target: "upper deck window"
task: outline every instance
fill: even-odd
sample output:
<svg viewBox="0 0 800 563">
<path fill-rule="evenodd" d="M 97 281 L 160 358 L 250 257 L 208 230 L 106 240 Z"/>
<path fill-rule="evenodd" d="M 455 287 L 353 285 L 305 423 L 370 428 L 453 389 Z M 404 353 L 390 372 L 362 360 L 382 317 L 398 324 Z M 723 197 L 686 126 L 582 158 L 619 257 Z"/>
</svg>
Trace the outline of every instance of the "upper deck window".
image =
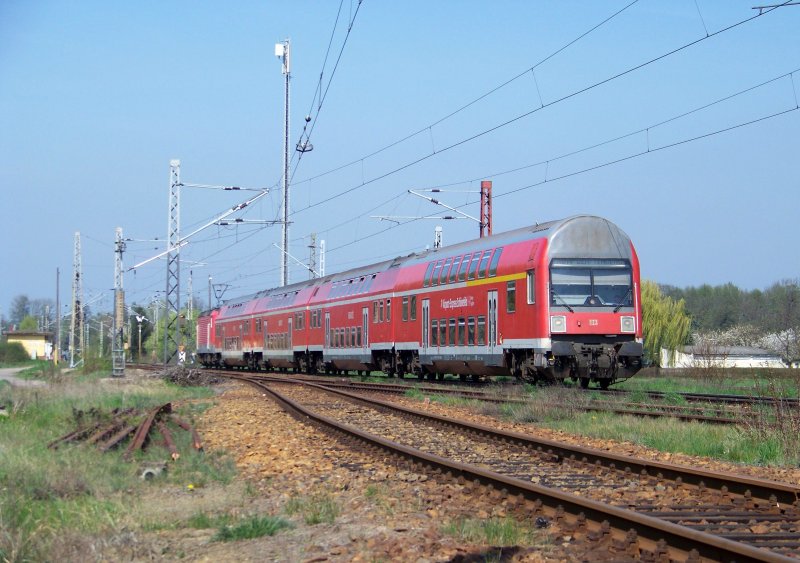
<svg viewBox="0 0 800 563">
<path fill-rule="evenodd" d="M 491 250 L 484 251 L 479 265 L 478 274 L 478 278 L 482 278 L 486 277 L 487 273 L 487 269 L 492 252 Z"/>
<path fill-rule="evenodd" d="M 498 265 L 503 248 L 501 247 L 496 249 L 492 257 L 489 268 L 489 277 L 493 277 L 496 276 L 497 272 Z"/>
<path fill-rule="evenodd" d="M 448 279 L 448 283 L 454 283 L 456 280 L 459 268 L 461 261 L 461 256 L 459 256 L 454 258 L 452 266 L 449 275 Z"/>
<path fill-rule="evenodd" d="M 555 306 L 582 307 L 615 307 L 632 305 L 632 278 L 631 267 L 627 260 L 605 259 L 554 259 L 551 263 L 550 271 L 551 285 L 551 304 Z"/>
</svg>

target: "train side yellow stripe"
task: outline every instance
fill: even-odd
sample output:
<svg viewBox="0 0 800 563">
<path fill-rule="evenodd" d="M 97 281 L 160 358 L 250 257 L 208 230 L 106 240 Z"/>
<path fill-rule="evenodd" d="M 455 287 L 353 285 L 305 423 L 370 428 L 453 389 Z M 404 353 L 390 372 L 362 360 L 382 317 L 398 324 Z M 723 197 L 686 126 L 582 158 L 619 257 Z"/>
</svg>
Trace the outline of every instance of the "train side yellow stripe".
<svg viewBox="0 0 800 563">
<path fill-rule="evenodd" d="M 470 287 L 503 282 L 520 279 L 524 279 L 526 277 L 526 273 L 521 273 L 513 274 L 502 276 L 473 280 L 466 282 L 467 287 Z"/>
</svg>

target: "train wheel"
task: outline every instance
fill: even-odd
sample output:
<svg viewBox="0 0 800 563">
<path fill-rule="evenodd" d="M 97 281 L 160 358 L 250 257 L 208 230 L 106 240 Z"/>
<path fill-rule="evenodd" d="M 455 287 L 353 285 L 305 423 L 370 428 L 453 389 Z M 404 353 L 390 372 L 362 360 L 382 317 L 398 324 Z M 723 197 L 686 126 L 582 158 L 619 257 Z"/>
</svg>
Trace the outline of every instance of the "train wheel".
<svg viewBox="0 0 800 563">
<path fill-rule="evenodd" d="M 466 382 L 468 378 L 468 374 L 463 374 L 463 373 L 458 375 L 461 382 Z"/>
<path fill-rule="evenodd" d="M 603 390 L 607 390 L 608 389 L 611 382 L 611 380 L 607 378 L 599 380 L 599 384 L 601 389 Z"/>
<path fill-rule="evenodd" d="M 591 378 L 585 377 L 581 377 L 579 380 L 580 386 L 582 389 L 586 389 L 589 387 L 590 379 Z"/>
</svg>

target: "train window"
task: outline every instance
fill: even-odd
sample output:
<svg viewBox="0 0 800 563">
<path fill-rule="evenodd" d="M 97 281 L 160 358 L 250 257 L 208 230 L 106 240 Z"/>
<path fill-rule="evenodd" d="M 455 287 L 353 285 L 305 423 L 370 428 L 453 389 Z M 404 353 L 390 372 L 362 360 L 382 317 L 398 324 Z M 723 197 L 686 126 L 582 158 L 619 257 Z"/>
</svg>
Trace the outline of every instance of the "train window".
<svg viewBox="0 0 800 563">
<path fill-rule="evenodd" d="M 384 301 L 380 299 L 379 304 L 379 322 L 383 322 L 384 318 Z"/>
<path fill-rule="evenodd" d="M 496 276 L 497 272 L 498 265 L 503 248 L 501 247 L 496 249 L 492 257 L 491 262 L 489 268 L 489 277 L 493 277 Z"/>
<path fill-rule="evenodd" d="M 535 270 L 531 270 L 527 272 L 527 304 L 535 304 Z"/>
<path fill-rule="evenodd" d="M 255 322 L 255 332 L 257 333 L 261 333 L 261 319 L 256 319 Z"/>
<path fill-rule="evenodd" d="M 448 279 L 448 283 L 453 283 L 456 281 L 459 268 L 461 261 L 461 256 L 459 256 L 454 258 L 451 270 L 450 271 Z"/>
<path fill-rule="evenodd" d="M 471 346 L 475 344 L 475 317 L 469 317 L 467 321 L 467 344 Z"/>
<path fill-rule="evenodd" d="M 599 297 L 601 304 L 619 306 L 628 306 L 632 305 L 632 289 L 630 271 L 628 270 L 593 268 L 593 295 Z"/>
<path fill-rule="evenodd" d="M 486 318 L 483 316 L 477 316 L 477 344 L 482 346 L 486 344 Z"/>
<path fill-rule="evenodd" d="M 566 268 L 556 267 L 551 267 L 551 303 L 554 305 L 565 305 L 569 306 L 582 305 L 592 296 L 591 277 L 591 270 L 588 268 L 580 268 L 570 267 Z"/>
<path fill-rule="evenodd" d="M 452 262 L 452 258 L 447 258 L 442 268 L 439 283 L 441 286 L 447 283 L 448 276 Z"/>
<path fill-rule="evenodd" d="M 511 281 L 507 282 L 506 294 L 507 312 L 510 313 L 514 313 L 516 309 L 516 280 Z"/>
<path fill-rule="evenodd" d="M 438 320 L 434 319 L 431 322 L 431 333 L 430 331 L 431 339 L 431 346 L 439 346 L 438 337 Z"/>
<path fill-rule="evenodd" d="M 430 285 L 431 281 L 432 273 L 434 266 L 434 262 L 430 262 L 427 267 L 424 277 L 423 283 L 423 287 L 427 287 Z"/>
<path fill-rule="evenodd" d="M 386 303 L 386 321 L 389 322 L 391 321 L 391 300 L 387 298 Z"/>
<path fill-rule="evenodd" d="M 439 276 L 442 265 L 442 261 L 440 260 L 441 261 L 437 261 L 434 267 L 431 285 L 438 285 L 439 281 Z"/>
<path fill-rule="evenodd" d="M 402 321 L 408 321 L 408 313 L 409 301 L 408 297 L 403 297 L 402 300 Z"/>
<path fill-rule="evenodd" d="M 450 318 L 448 328 L 448 342 L 450 346 L 455 346 L 456 326 L 456 318 Z"/>
<path fill-rule="evenodd" d="M 439 346 L 446 346 L 447 344 L 446 334 L 447 326 L 447 319 L 440 319 L 439 326 Z"/>
<path fill-rule="evenodd" d="M 356 346 L 361 348 L 362 344 L 362 328 L 363 327 L 360 326 L 356 327 Z"/>
<path fill-rule="evenodd" d="M 483 278 L 487 276 L 487 269 L 492 252 L 492 250 L 485 250 L 481 258 L 478 270 L 478 278 Z"/>
<path fill-rule="evenodd" d="M 468 279 L 471 280 L 475 279 L 476 274 L 480 260 L 481 253 L 477 252 L 473 253 L 469 268 L 468 275 Z"/>
<path fill-rule="evenodd" d="M 471 254 L 466 254 L 463 258 L 460 268 L 458 272 L 458 281 L 462 281 L 466 280 L 466 276 L 471 256 Z"/>
<path fill-rule="evenodd" d="M 377 323 L 378 321 L 378 302 L 374 300 L 373 305 L 373 323 Z"/>
<path fill-rule="evenodd" d="M 417 317 L 417 298 L 414 294 L 414 296 L 411 296 L 410 305 L 410 319 L 411 321 L 415 321 Z"/>
<path fill-rule="evenodd" d="M 458 319 L 458 345 L 462 347 L 465 343 L 466 333 L 466 321 L 463 317 Z"/>
<path fill-rule="evenodd" d="M 249 334 L 250 322 L 249 318 L 248 320 L 243 322 L 242 324 L 242 328 L 241 333 L 244 334 Z"/>
</svg>

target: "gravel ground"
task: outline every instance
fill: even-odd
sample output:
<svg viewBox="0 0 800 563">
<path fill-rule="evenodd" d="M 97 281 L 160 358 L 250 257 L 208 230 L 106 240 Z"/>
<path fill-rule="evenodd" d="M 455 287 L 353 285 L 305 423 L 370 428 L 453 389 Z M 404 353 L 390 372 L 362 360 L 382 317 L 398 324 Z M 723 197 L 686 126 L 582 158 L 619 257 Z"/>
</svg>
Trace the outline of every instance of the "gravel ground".
<svg viewBox="0 0 800 563">
<path fill-rule="evenodd" d="M 226 487 L 217 485 L 191 491 L 157 490 L 142 505 L 166 504 L 176 521 L 186 520 L 199 511 L 211 514 L 274 515 L 289 519 L 295 526 L 272 537 L 226 543 L 211 541 L 215 530 L 172 529 L 115 537 L 103 556 L 131 560 L 244 561 L 297 561 L 301 562 L 388 561 L 434 562 L 439 561 L 626 561 L 624 554 L 596 551 L 552 526 L 544 530 L 534 530 L 518 545 L 499 549 L 482 541 L 469 541 L 447 532 L 446 525 L 460 518 L 479 520 L 502 519 L 510 515 L 505 505 L 478 493 L 467 494 L 458 484 L 437 482 L 431 477 L 398 467 L 374 453 L 368 455 L 350 449 L 312 427 L 298 422 L 249 386 L 225 385 L 216 405 L 205 412 L 196 423 L 208 451 L 224 450 L 234 458 L 243 479 Z M 392 400 L 434 412 L 558 440 L 645 458 L 683 463 L 718 471 L 736 472 L 792 483 L 800 482 L 800 470 L 749 467 L 657 451 L 631 444 L 579 437 L 522 424 L 505 422 L 465 409 L 397 397 Z M 289 514 L 287 508 L 299 500 L 314 503 L 316 498 L 332 500 L 340 510 L 332 523 L 307 524 L 300 513 Z"/>
</svg>

